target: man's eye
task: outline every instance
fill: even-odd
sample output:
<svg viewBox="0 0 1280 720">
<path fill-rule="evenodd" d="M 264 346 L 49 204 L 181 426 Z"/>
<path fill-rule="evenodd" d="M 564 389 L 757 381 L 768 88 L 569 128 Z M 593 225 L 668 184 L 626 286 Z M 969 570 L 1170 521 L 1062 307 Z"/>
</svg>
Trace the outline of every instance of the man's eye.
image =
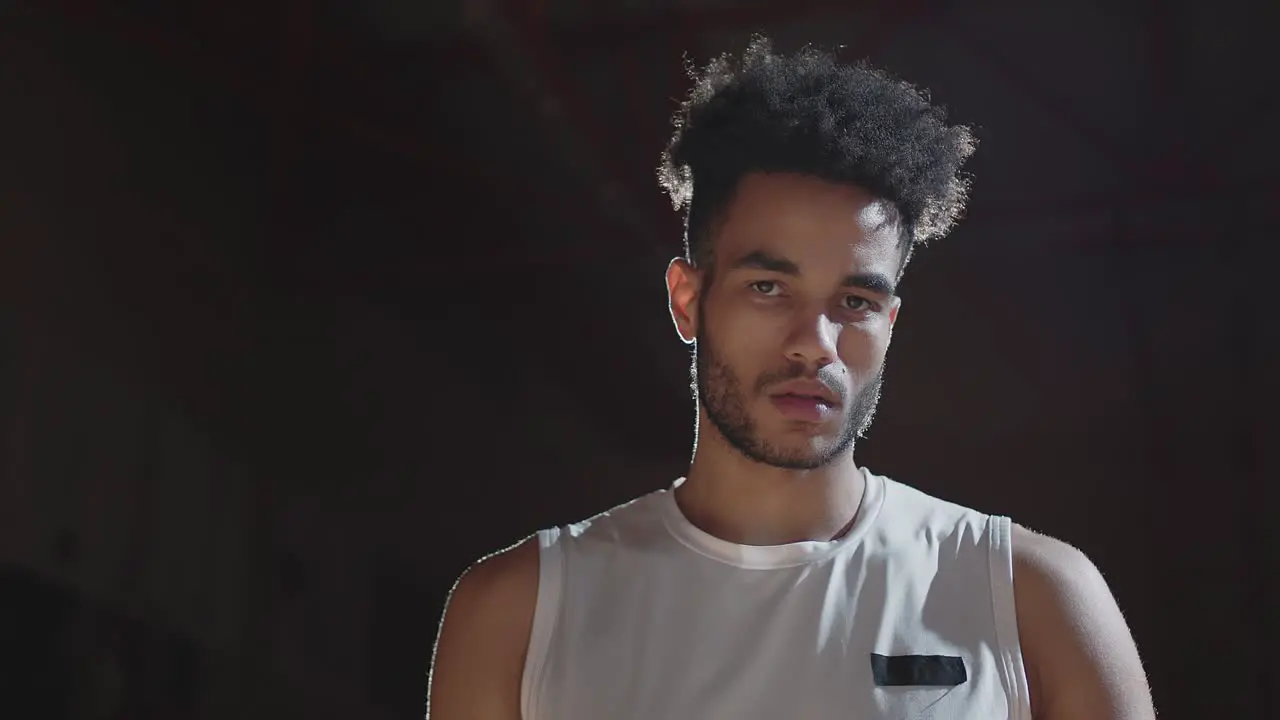
<svg viewBox="0 0 1280 720">
<path fill-rule="evenodd" d="M 846 296 L 845 303 L 847 309 L 857 311 L 861 311 L 873 309 L 873 304 L 864 298 L 854 295 Z"/>
<path fill-rule="evenodd" d="M 775 295 L 779 289 L 778 284 L 772 281 L 766 281 L 758 281 L 751 283 L 750 287 L 758 293 L 770 296 Z"/>
</svg>

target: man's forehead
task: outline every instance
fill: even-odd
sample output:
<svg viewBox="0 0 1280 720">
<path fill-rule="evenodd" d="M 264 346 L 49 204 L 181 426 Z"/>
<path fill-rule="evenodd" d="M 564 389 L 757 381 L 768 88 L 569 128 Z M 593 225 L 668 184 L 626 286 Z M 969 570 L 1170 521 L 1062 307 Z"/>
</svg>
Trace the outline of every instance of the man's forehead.
<svg viewBox="0 0 1280 720">
<path fill-rule="evenodd" d="M 886 200 L 880 199 L 875 199 L 862 207 L 856 214 L 856 222 L 868 233 L 884 230 L 899 230 L 899 214 L 895 206 Z"/>
<path fill-rule="evenodd" d="M 900 235 L 900 214 L 894 204 L 886 200 L 870 196 L 856 188 L 823 184 L 817 190 L 789 188 L 782 192 L 766 192 L 759 190 L 750 195 L 740 194 L 713 231 L 713 235 L 733 246 L 739 242 L 790 242 L 809 239 L 844 239 L 852 243 L 884 231 Z"/>
<path fill-rule="evenodd" d="M 888 266 L 896 264 L 900 255 L 900 235 L 895 223 L 890 219 L 878 228 L 869 232 L 807 234 L 790 236 L 783 234 L 725 234 L 715 246 L 716 261 L 730 267 L 745 265 L 760 267 L 763 260 L 789 263 L 796 271 L 811 272 L 829 270 L 883 269 L 881 265 Z M 880 216 L 868 219 L 884 219 Z"/>
<path fill-rule="evenodd" d="M 751 173 L 741 180 L 725 214 L 730 223 L 735 215 L 748 222 L 795 222 L 821 215 L 826 222 L 835 216 L 844 221 L 853 220 L 868 231 L 899 221 L 899 211 L 894 203 L 859 186 L 848 183 L 829 181 L 807 175 L 788 173 Z"/>
</svg>

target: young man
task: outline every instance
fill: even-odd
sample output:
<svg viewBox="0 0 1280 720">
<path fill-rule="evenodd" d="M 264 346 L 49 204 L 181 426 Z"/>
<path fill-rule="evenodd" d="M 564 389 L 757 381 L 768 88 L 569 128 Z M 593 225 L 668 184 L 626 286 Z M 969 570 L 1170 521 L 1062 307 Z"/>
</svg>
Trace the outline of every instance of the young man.
<svg viewBox="0 0 1280 720">
<path fill-rule="evenodd" d="M 1073 547 L 996 518 L 925 495 L 855 464 L 853 446 L 871 422 L 900 301 L 894 290 L 915 247 L 948 231 L 963 208 L 967 187 L 958 170 L 975 146 L 968 129 L 953 125 L 915 89 L 865 66 L 845 66 L 817 50 L 781 57 L 759 39 L 739 58 L 711 62 L 682 109 L 659 176 L 678 207 L 687 207 L 686 253 L 667 270 L 671 315 L 680 338 L 695 348 L 697 443 L 687 479 L 577 525 L 546 531 L 475 565 L 459 581 L 449 601 L 436 649 L 428 706 L 435 720 L 874 719 L 1147 720 L 1155 716 L 1139 654 L 1111 593 L 1094 565 Z"/>
</svg>

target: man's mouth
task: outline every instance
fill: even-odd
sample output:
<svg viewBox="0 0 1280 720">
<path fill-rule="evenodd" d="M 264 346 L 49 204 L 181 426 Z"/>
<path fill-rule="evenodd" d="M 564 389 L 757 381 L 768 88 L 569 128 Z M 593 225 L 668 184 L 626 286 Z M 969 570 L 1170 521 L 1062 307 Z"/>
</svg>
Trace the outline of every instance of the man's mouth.
<svg viewBox="0 0 1280 720">
<path fill-rule="evenodd" d="M 773 404 L 789 419 L 807 422 L 819 422 L 829 417 L 834 410 L 834 405 L 824 398 L 818 396 L 792 393 L 784 393 L 772 396 Z"/>
</svg>

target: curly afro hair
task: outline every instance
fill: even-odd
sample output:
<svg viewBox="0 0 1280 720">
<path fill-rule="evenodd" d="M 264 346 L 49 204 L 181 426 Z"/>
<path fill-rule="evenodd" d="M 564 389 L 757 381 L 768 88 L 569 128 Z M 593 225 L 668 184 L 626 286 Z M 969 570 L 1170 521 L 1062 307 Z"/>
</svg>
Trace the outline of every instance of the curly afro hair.
<svg viewBox="0 0 1280 720">
<path fill-rule="evenodd" d="M 860 187 L 892 204 L 902 233 L 902 269 L 916 248 L 947 233 L 961 215 L 967 198 L 968 180 L 958 172 L 977 144 L 969 128 L 947 124 L 943 108 L 931 104 L 925 93 L 866 64 L 842 65 L 831 53 L 808 47 L 792 55 L 776 54 L 767 38 L 756 36 L 737 60 L 727 54 L 708 63 L 674 118 L 675 132 L 663 155 L 657 176 L 677 209 L 686 209 L 685 254 L 696 266 L 710 268 L 712 226 L 730 202 L 741 178 L 752 172 L 790 172 Z"/>
</svg>

